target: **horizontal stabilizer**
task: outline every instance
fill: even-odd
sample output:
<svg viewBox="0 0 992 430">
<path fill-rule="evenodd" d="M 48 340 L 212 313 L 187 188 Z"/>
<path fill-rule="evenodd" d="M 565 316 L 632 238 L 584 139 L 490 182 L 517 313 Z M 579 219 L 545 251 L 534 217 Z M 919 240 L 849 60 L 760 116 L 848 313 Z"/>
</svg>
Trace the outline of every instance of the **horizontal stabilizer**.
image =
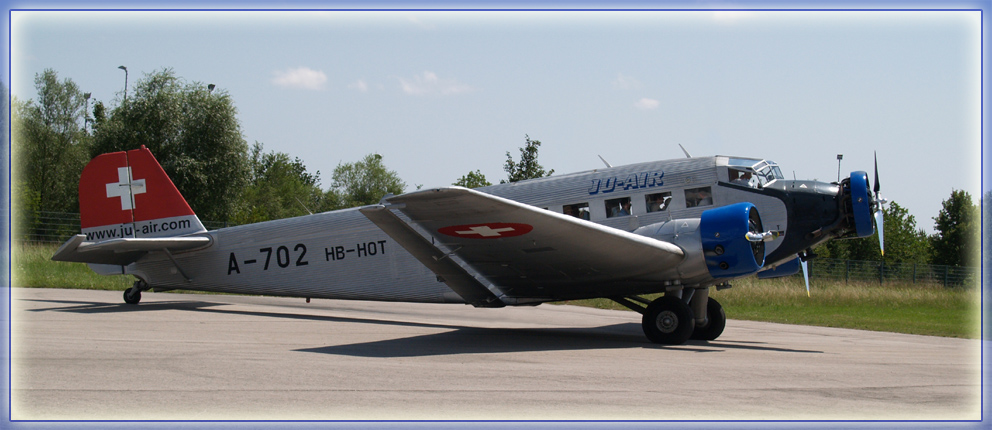
<svg viewBox="0 0 992 430">
<path fill-rule="evenodd" d="M 136 261 L 149 252 L 182 251 L 206 247 L 211 243 L 210 237 L 204 236 L 173 237 L 163 238 L 119 238 L 96 242 L 87 242 L 84 233 L 72 237 L 53 255 L 52 261 L 60 261 L 118 265 L 126 265 Z"/>
</svg>

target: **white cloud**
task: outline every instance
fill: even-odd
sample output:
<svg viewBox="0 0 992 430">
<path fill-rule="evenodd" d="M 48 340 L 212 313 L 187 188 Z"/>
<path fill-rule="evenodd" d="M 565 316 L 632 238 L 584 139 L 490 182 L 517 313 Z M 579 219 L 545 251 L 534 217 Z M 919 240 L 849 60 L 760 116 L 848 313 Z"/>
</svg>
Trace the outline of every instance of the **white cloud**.
<svg viewBox="0 0 992 430">
<path fill-rule="evenodd" d="M 659 101 L 654 99 L 646 98 L 642 98 L 633 105 L 637 108 L 644 110 L 656 109 L 659 105 Z"/>
<path fill-rule="evenodd" d="M 473 91 L 472 87 L 452 79 L 444 79 L 440 78 L 434 73 L 426 70 L 423 74 L 415 76 L 411 79 L 399 78 L 400 84 L 403 92 L 409 95 L 426 95 L 430 94 L 453 95 Z"/>
<path fill-rule="evenodd" d="M 360 79 L 348 85 L 348 88 L 357 90 L 360 92 L 367 92 L 368 90 L 368 86 L 367 82 L 363 79 Z"/>
<path fill-rule="evenodd" d="M 618 73 L 616 78 L 613 82 L 613 86 L 618 89 L 623 90 L 638 89 L 642 87 L 641 82 L 634 78 L 629 76 L 623 75 L 622 73 Z"/>
<path fill-rule="evenodd" d="M 281 71 L 275 71 L 272 79 L 272 83 L 280 87 L 301 89 L 314 90 L 320 90 L 324 88 L 327 78 L 324 72 L 304 67 L 294 68 Z"/>
</svg>

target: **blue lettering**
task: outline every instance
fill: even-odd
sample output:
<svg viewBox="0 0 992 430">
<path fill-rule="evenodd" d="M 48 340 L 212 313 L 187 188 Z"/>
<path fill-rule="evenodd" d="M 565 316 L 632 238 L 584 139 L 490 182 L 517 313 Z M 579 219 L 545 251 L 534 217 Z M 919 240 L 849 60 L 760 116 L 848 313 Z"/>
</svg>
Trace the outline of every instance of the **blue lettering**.
<svg viewBox="0 0 992 430">
<path fill-rule="evenodd" d="M 588 191 L 590 195 L 597 194 L 599 191 L 601 183 L 601 179 L 594 179 Z"/>
</svg>

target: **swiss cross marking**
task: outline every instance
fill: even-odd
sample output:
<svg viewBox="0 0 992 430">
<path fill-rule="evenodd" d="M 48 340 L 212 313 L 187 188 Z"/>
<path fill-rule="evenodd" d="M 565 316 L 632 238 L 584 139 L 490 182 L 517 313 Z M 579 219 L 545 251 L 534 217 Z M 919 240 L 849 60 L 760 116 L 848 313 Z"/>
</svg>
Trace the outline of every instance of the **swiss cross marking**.
<svg viewBox="0 0 992 430">
<path fill-rule="evenodd" d="M 484 226 L 476 226 L 470 227 L 470 229 L 466 231 L 455 231 L 455 233 L 462 235 L 470 235 L 477 234 L 483 237 L 496 237 L 501 236 L 503 232 L 511 232 L 515 230 L 515 229 L 511 227 L 499 228 L 492 228 L 488 226 L 482 225 Z"/>
<path fill-rule="evenodd" d="M 441 228 L 438 231 L 443 234 L 450 236 L 461 238 L 480 239 L 497 239 L 524 235 L 532 231 L 534 227 L 528 224 L 516 223 L 505 223 L 497 222 L 493 223 L 449 226 Z"/>
<path fill-rule="evenodd" d="M 146 192 L 145 179 L 133 180 L 130 167 L 118 167 L 118 182 L 106 184 L 107 198 L 121 197 L 121 210 L 129 210 L 134 209 L 134 203 L 133 196 L 136 194 L 141 194 Z"/>
</svg>

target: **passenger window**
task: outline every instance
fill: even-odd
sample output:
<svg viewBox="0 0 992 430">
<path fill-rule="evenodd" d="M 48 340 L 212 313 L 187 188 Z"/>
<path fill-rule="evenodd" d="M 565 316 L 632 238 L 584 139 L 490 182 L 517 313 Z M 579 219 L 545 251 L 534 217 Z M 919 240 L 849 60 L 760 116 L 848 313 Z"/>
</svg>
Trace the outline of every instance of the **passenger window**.
<svg viewBox="0 0 992 430">
<path fill-rule="evenodd" d="M 662 193 L 650 194 L 645 196 L 645 201 L 648 213 L 662 211 L 666 210 L 672 198 L 671 192 L 664 192 Z"/>
<path fill-rule="evenodd" d="M 617 199 L 606 200 L 605 204 L 606 212 L 608 218 L 631 215 L 631 198 L 619 198 Z"/>
<path fill-rule="evenodd" d="M 588 203 L 577 203 L 573 204 L 568 204 L 563 206 L 563 212 L 564 214 L 587 220 L 591 219 L 590 218 L 589 206 Z"/>
<path fill-rule="evenodd" d="M 689 208 L 700 206 L 705 206 L 713 204 L 711 191 L 711 187 L 704 187 L 700 188 L 685 189 L 685 195 L 686 207 Z"/>
</svg>

